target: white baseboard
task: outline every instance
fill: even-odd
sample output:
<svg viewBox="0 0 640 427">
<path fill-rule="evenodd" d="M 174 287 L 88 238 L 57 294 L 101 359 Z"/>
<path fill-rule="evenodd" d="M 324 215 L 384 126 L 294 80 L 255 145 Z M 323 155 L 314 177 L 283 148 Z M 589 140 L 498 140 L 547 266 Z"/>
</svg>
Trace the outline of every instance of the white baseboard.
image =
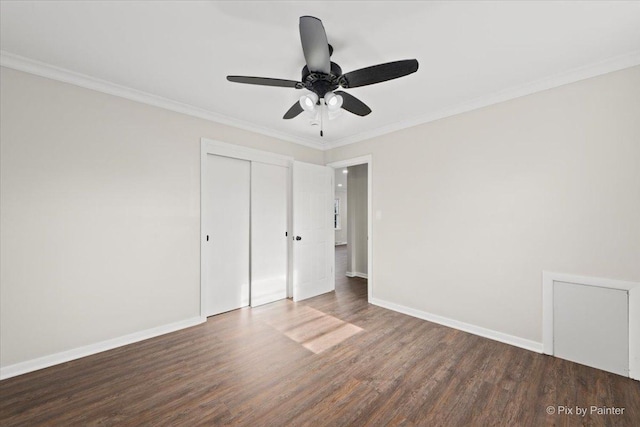
<svg viewBox="0 0 640 427">
<path fill-rule="evenodd" d="M 493 330 L 470 324 L 445 317 L 433 314 L 376 298 L 371 298 L 369 302 L 375 305 L 425 320 L 470 333 L 476 335 L 504 343 L 539 353 L 543 353 L 543 347 L 542 343 L 507 334 Z"/>
<path fill-rule="evenodd" d="M 81 347 L 26 361 L 0 368 L 0 380 L 9 378 L 45 368 L 105 351 L 162 335 L 197 325 L 206 321 L 206 317 L 195 317 L 189 319 L 141 331 Z"/>
<path fill-rule="evenodd" d="M 350 272 L 348 271 L 344 274 L 348 277 L 357 277 L 365 279 L 368 279 L 368 275 L 364 273 L 356 272 Z"/>
</svg>

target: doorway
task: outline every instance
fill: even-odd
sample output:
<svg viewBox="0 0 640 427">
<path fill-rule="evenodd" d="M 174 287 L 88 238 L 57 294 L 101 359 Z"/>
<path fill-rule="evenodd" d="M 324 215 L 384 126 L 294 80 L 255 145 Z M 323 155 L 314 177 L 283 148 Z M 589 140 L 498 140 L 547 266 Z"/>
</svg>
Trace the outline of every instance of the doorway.
<svg viewBox="0 0 640 427">
<path fill-rule="evenodd" d="M 366 279 L 366 298 L 369 303 L 372 298 L 373 283 L 372 242 L 372 203 L 371 198 L 372 178 L 372 159 L 370 155 L 327 164 L 334 169 L 335 176 L 334 216 L 335 238 L 336 244 L 335 249 L 334 270 L 336 274 L 336 289 L 340 286 L 362 286 Z"/>
</svg>

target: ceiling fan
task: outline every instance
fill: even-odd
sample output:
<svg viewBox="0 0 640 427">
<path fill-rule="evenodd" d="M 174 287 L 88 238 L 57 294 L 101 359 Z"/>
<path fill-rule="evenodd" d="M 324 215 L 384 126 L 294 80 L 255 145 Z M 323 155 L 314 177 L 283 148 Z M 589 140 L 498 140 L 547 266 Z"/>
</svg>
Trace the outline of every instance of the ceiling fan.
<svg viewBox="0 0 640 427">
<path fill-rule="evenodd" d="M 321 108 L 325 104 L 327 108 L 329 117 L 336 114 L 341 108 L 359 116 L 367 116 L 372 110 L 364 103 L 349 93 L 337 89 L 341 87 L 346 89 L 369 85 L 395 79 L 416 72 L 418 68 L 418 61 L 414 59 L 396 61 L 372 66 L 353 71 L 343 74 L 340 66 L 330 60 L 334 48 L 328 43 L 326 33 L 321 20 L 311 16 L 301 16 L 299 23 L 299 27 L 302 46 L 306 64 L 303 68 L 301 81 L 259 77 L 228 75 L 227 80 L 238 83 L 304 89 L 308 89 L 311 93 L 304 95 L 284 114 L 283 119 L 291 119 L 306 111 L 322 120 Z M 323 132 L 321 127 L 320 136 Z"/>
</svg>

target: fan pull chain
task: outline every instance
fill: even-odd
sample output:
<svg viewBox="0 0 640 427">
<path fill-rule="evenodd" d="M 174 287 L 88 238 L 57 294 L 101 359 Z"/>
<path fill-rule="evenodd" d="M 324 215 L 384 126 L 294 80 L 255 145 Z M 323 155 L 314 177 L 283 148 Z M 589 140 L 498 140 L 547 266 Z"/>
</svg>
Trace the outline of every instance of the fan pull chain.
<svg viewBox="0 0 640 427">
<path fill-rule="evenodd" d="M 325 104 L 324 102 L 324 98 L 323 98 L 320 105 L 320 136 L 323 137 L 323 113 L 324 109 L 322 108 Z"/>
</svg>

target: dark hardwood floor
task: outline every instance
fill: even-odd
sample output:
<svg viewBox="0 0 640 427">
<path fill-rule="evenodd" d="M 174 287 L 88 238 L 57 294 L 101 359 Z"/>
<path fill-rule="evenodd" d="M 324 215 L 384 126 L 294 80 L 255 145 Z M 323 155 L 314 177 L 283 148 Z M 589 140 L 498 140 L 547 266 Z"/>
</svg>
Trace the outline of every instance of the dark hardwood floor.
<svg viewBox="0 0 640 427">
<path fill-rule="evenodd" d="M 253 309 L 242 309 L 209 318 L 205 324 L 0 382 L 0 426 L 147 425 L 348 426 L 445 426 L 640 425 L 640 382 L 552 357 L 545 356 L 369 305 L 366 300 L 366 280 L 344 278 L 344 247 L 339 247 L 336 292 L 298 303 L 285 300 Z M 622 415 L 589 414 L 591 406 L 625 408 Z M 546 414 L 549 406 L 557 412 L 559 406 L 572 408 L 574 414 Z M 575 406 L 588 408 L 586 416 L 576 415 Z"/>
</svg>

